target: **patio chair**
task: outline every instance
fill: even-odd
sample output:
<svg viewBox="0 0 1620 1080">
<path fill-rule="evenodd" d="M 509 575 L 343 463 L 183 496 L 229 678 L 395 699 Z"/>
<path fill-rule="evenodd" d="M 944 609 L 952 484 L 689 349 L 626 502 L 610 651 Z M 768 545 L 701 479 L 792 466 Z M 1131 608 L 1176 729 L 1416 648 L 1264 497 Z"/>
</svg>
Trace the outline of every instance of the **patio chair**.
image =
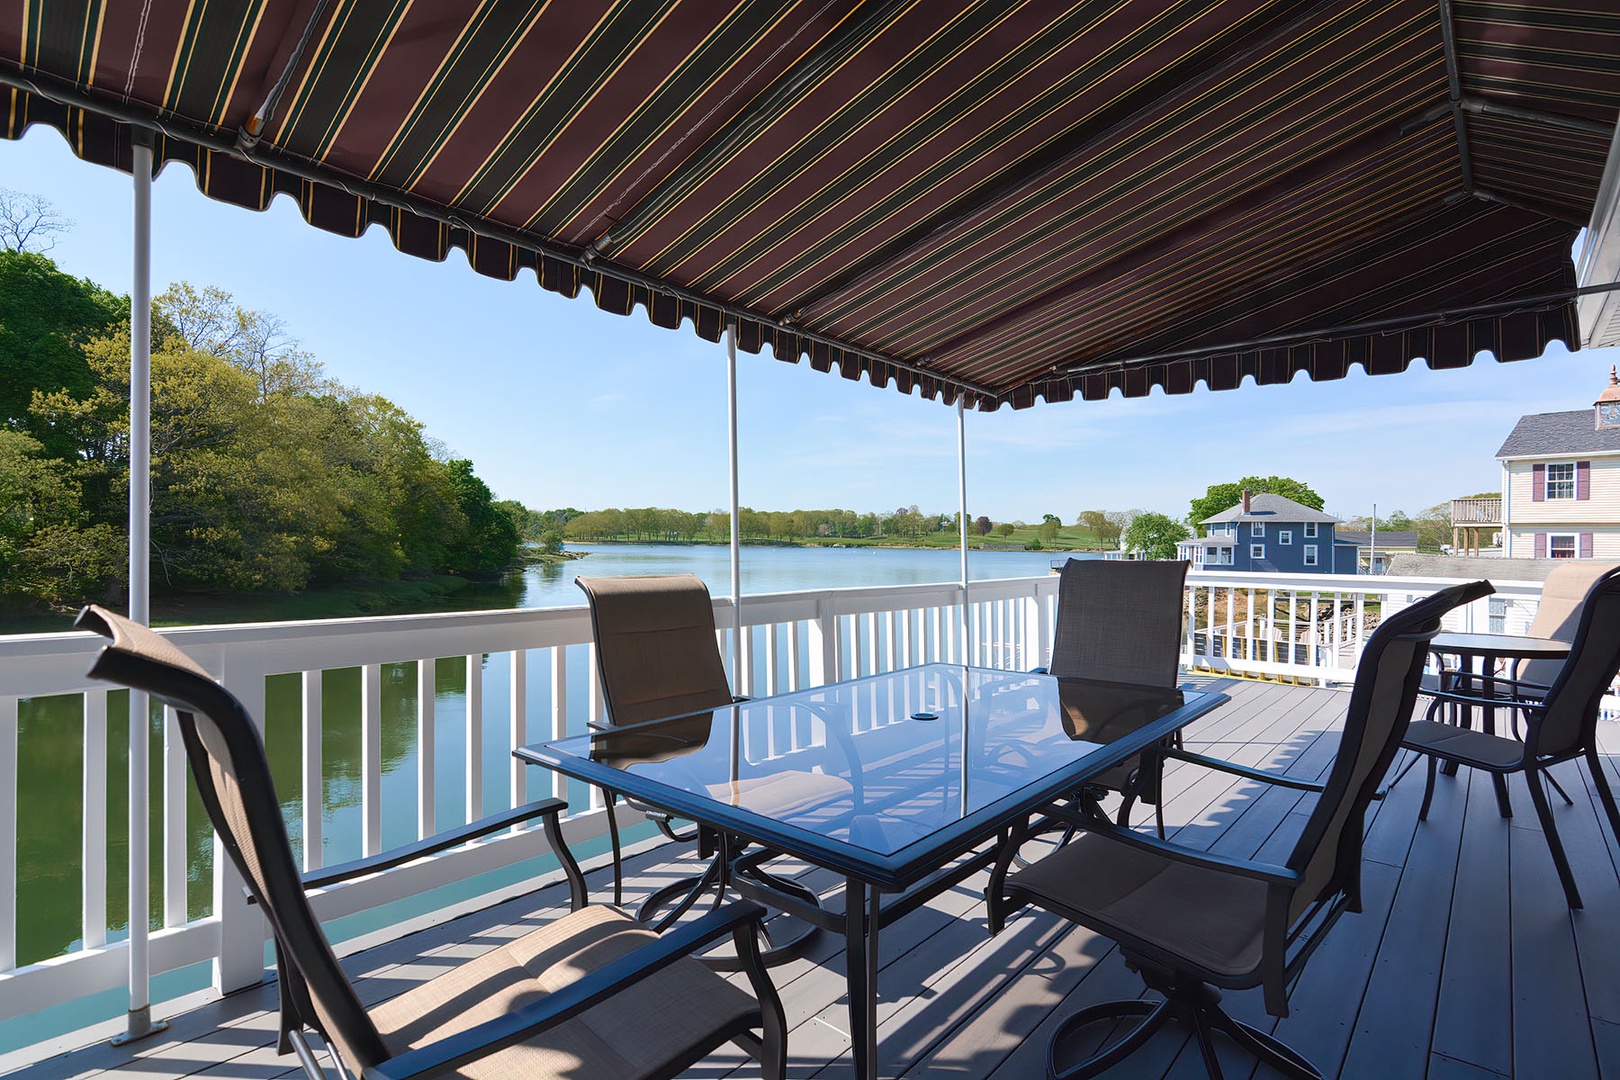
<svg viewBox="0 0 1620 1080">
<path fill-rule="evenodd" d="M 1176 686 L 1180 661 L 1186 576 L 1189 565 L 1186 561 L 1126 561 L 1069 559 L 1062 568 L 1051 662 L 1044 671 L 1054 676 L 1095 679 L 1163 687 Z M 1158 834 L 1164 836 L 1160 782 L 1162 762 L 1155 753 L 1131 758 L 1089 782 L 1079 796 L 1092 812 L 1101 814 L 1100 799 L 1114 792 L 1122 797 L 1115 821 L 1126 827 L 1135 801 L 1154 805 Z M 1180 748 L 1182 741 L 1178 732 L 1166 744 Z"/>
<path fill-rule="evenodd" d="M 1222 988 L 1262 987 L 1266 1011 L 1279 1018 L 1288 1014 L 1288 987 L 1343 912 L 1360 910 L 1360 869 L 1364 814 L 1403 737 L 1415 703 L 1428 645 L 1447 611 L 1493 591 L 1486 581 L 1450 587 L 1389 616 L 1367 641 L 1358 668 L 1337 752 L 1325 783 L 1315 785 L 1243 769 L 1241 775 L 1321 792 L 1282 866 L 1190 849 L 1102 821 L 1076 819 L 1084 831 L 1073 842 L 1008 878 L 1006 857 L 997 863 L 989 896 L 991 931 L 999 931 L 1008 913 L 1032 903 L 1117 940 L 1126 961 L 1164 1001 L 1135 999 L 1092 1006 L 1063 1021 L 1048 1048 L 1048 1075 L 1065 1080 L 1094 1076 L 1127 1059 L 1172 1017 L 1190 1024 L 1210 1076 L 1220 1076 L 1211 1032 L 1223 1031 L 1247 1052 L 1289 1077 L 1321 1077 L 1309 1062 L 1274 1037 L 1232 1018 L 1220 1006 Z M 1139 1018 L 1116 1042 L 1068 1069 L 1058 1066 L 1072 1035 L 1085 1025 Z"/>
<path fill-rule="evenodd" d="M 372 874 L 448 846 L 444 838 L 299 876 L 259 732 L 241 703 L 171 642 L 140 625 L 93 605 L 80 613 L 78 625 L 113 639 L 97 657 L 90 676 L 149 693 L 179 711 L 179 725 L 201 800 L 227 852 L 273 931 L 281 996 L 279 1053 L 294 1051 L 311 1080 L 325 1076 L 304 1031 L 313 1030 L 324 1040 L 342 1074 L 384 1080 L 431 1075 L 474 1077 L 588 1077 L 612 1080 L 674 1076 L 730 1040 L 760 1060 L 766 1076 L 781 1077 L 786 1068 L 783 1008 L 761 962 L 756 936 L 764 910 L 750 903 L 733 904 L 662 938 L 614 907 L 586 907 L 584 877 L 562 840 L 559 817 L 567 804 L 547 799 L 493 819 L 499 829 L 538 815 L 570 885 L 573 912 L 368 1009 L 339 964 L 308 903 L 306 889 Z M 706 968 L 692 956 L 728 933 L 743 958 L 754 996 Z M 491 830 L 484 821 L 448 837 L 454 843 Z"/>
<path fill-rule="evenodd" d="M 1570 908 L 1582 908 L 1582 902 L 1553 817 L 1544 784 L 1552 782 L 1548 767 L 1579 758 L 1585 760 L 1616 839 L 1620 839 L 1620 814 L 1598 754 L 1596 728 L 1601 700 L 1620 670 L 1620 567 L 1605 567 L 1578 605 L 1580 613 L 1569 654 L 1543 697 L 1492 701 L 1495 705 L 1524 713 L 1523 739 L 1491 734 L 1464 726 L 1427 720 L 1413 722 L 1402 745 L 1427 757 L 1427 783 L 1418 818 L 1426 821 L 1440 761 L 1456 762 L 1500 776 L 1522 772 Z M 1445 696 L 1465 705 L 1469 698 L 1460 692 Z"/>
<path fill-rule="evenodd" d="M 733 696 L 718 649 L 712 600 L 705 584 L 693 574 L 575 579 L 588 598 L 608 729 L 664 721 L 683 732 L 685 742 L 707 736 L 713 711 L 746 699 Z M 675 922 L 706 890 L 725 893 L 735 852 L 732 838 L 701 828 L 696 831 L 700 855 L 711 859 L 705 871 L 662 886 L 644 901 L 638 913 L 651 923 L 654 914 L 676 897 L 680 900 L 653 925 L 660 929 Z M 727 796 L 735 802 L 746 792 L 751 806 L 768 814 L 775 802 L 799 804 L 853 798 L 852 783 L 829 773 L 803 770 L 775 774 L 757 781 L 741 780 Z M 615 809 L 618 793 L 603 789 L 613 855 L 615 904 L 622 896 L 621 840 Z M 669 811 L 638 800 L 628 804 L 649 818 L 670 840 L 691 841 L 695 835 L 676 832 Z M 813 928 L 806 925 L 802 933 L 772 946 L 767 955 L 769 963 L 784 959 L 809 941 Z M 820 902 L 812 892 L 756 867 L 753 873 L 813 904 Z"/>
</svg>

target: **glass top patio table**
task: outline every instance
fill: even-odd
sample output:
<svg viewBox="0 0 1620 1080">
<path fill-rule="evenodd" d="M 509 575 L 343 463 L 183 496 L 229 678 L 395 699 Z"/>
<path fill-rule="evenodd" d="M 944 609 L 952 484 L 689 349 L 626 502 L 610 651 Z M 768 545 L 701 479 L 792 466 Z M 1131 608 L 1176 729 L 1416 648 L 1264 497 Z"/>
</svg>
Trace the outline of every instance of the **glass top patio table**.
<svg viewBox="0 0 1620 1080">
<path fill-rule="evenodd" d="M 932 664 L 733 705 L 726 708 L 522 747 L 516 756 L 792 854 L 887 890 L 904 889 L 1024 814 L 1151 745 L 1228 700 L 1218 692 L 1166 689 L 940 664 Z"/>
</svg>

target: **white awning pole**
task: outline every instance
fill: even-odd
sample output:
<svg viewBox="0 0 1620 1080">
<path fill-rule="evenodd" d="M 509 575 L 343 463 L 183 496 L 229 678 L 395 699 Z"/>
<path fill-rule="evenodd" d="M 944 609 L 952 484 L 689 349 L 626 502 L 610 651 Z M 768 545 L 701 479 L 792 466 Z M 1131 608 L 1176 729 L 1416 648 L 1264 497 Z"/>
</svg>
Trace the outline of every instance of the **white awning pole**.
<svg viewBox="0 0 1620 1080">
<path fill-rule="evenodd" d="M 969 648 L 970 641 L 969 576 L 967 539 L 968 533 L 967 482 L 965 430 L 965 398 L 959 395 L 957 402 L 957 419 L 959 482 L 960 573 L 962 604 L 961 633 L 962 648 L 961 659 L 964 665 L 971 663 Z"/>
<path fill-rule="evenodd" d="M 740 580 L 740 527 L 737 368 L 737 323 L 732 321 L 727 324 L 727 356 L 730 502 L 730 572 L 733 632 L 732 666 L 734 693 L 751 694 L 752 688 L 743 686 L 743 646 Z"/>
<path fill-rule="evenodd" d="M 129 523 L 129 617 L 138 623 L 149 624 L 150 492 L 150 424 L 151 186 L 153 167 L 152 134 L 138 129 L 133 136 L 133 233 L 132 242 Z M 149 909 L 149 726 L 147 694 L 131 691 L 129 699 L 128 878 L 128 1007 L 126 1031 L 112 1040 L 116 1046 L 167 1029 L 166 1021 L 155 1025 L 151 1021 L 148 927 Z"/>
</svg>

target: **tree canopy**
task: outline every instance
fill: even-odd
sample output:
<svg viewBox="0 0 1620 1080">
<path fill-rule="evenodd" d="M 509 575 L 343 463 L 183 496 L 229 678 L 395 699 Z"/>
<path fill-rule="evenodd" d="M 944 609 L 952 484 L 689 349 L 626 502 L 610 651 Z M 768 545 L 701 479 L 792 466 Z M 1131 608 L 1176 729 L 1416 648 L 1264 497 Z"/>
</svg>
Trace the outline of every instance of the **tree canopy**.
<svg viewBox="0 0 1620 1080">
<path fill-rule="evenodd" d="M 1202 532 L 1202 522 L 1240 502 L 1243 489 L 1247 488 L 1253 494 L 1265 493 L 1279 495 L 1316 510 L 1322 510 L 1325 500 L 1304 482 L 1288 477 L 1271 476 L 1267 477 L 1248 476 L 1236 482 L 1210 485 L 1203 496 L 1192 500 L 1187 523 Z"/>
<path fill-rule="evenodd" d="M 1138 552 L 1144 557 L 1150 559 L 1173 559 L 1176 555 L 1176 545 L 1178 541 L 1188 538 L 1191 534 L 1187 527 L 1166 515 L 1155 512 L 1143 512 L 1136 516 L 1123 535 L 1126 549 Z"/>
<path fill-rule="evenodd" d="M 453 460 L 424 435 L 421 424 L 387 399 L 337 385 L 272 315 L 243 308 L 225 291 L 179 283 L 153 302 L 151 559 L 154 591 L 297 591 L 312 585 L 440 574 L 489 575 L 517 562 L 520 525 L 464 460 Z M 59 271 L 49 259 L 26 252 L 0 252 L 0 359 L 7 376 L 0 388 L 0 420 L 0 601 L 67 606 L 122 595 L 127 571 L 125 531 L 129 477 L 127 301 Z"/>
</svg>

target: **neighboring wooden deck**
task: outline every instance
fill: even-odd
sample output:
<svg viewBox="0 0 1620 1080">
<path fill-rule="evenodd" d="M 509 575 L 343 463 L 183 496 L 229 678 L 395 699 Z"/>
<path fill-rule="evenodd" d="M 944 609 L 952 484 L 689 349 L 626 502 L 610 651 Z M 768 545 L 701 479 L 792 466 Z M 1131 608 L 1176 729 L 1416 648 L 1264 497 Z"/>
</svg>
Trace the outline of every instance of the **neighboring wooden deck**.
<svg viewBox="0 0 1620 1080">
<path fill-rule="evenodd" d="M 1346 916 L 1305 970 L 1292 996 L 1293 1015 L 1279 1023 L 1266 1016 L 1256 991 L 1227 996 L 1233 1014 L 1275 1030 L 1331 1077 L 1620 1077 L 1620 881 L 1615 838 L 1607 835 L 1578 765 L 1557 770 L 1577 805 L 1554 805 L 1587 907 L 1569 912 L 1521 781 L 1513 779 L 1517 818 L 1499 819 L 1487 776 L 1442 777 L 1428 823 L 1415 822 L 1423 778 L 1417 770 L 1375 806 L 1365 849 L 1365 912 Z M 879 1045 L 885 1076 L 1016 1079 L 1041 1076 L 1047 1034 L 1060 1019 L 1086 1004 L 1143 993 L 1111 942 L 1042 913 L 1021 915 L 995 940 L 986 935 L 978 877 L 883 932 Z M 34 1080 L 90 1076 L 271 1078 L 295 1073 L 296 1061 L 272 1053 L 275 989 L 264 986 L 176 1017 L 171 1033 L 122 1053 L 101 1045 L 34 1065 L 19 1074 Z M 1234 702 L 1188 730 L 1191 749 L 1313 778 L 1329 763 L 1348 694 L 1241 682 L 1233 685 Z M 1238 856 L 1281 857 L 1303 808 L 1298 794 L 1184 766 L 1169 776 L 1166 815 L 1179 840 Z M 365 999 L 372 1002 L 560 913 L 567 899 L 554 888 L 354 956 L 347 962 Z M 841 939 L 823 934 L 808 957 L 773 970 L 790 1015 L 792 1075 L 848 1076 Z M 1202 1077 L 1201 1060 L 1178 1033 L 1166 1033 L 1115 1073 L 1135 1077 Z M 633 859 L 633 890 L 643 893 L 692 865 L 663 846 Z M 737 1053 L 719 1055 L 689 1073 L 694 1077 L 755 1076 Z M 1232 1051 L 1226 1075 L 1248 1077 L 1254 1069 Z M 837 881 L 812 870 L 801 879 L 832 890 Z M 1620 753 L 1620 732 L 1609 727 L 1607 750 Z M 598 871 L 591 880 L 600 900 L 607 878 Z"/>
</svg>

